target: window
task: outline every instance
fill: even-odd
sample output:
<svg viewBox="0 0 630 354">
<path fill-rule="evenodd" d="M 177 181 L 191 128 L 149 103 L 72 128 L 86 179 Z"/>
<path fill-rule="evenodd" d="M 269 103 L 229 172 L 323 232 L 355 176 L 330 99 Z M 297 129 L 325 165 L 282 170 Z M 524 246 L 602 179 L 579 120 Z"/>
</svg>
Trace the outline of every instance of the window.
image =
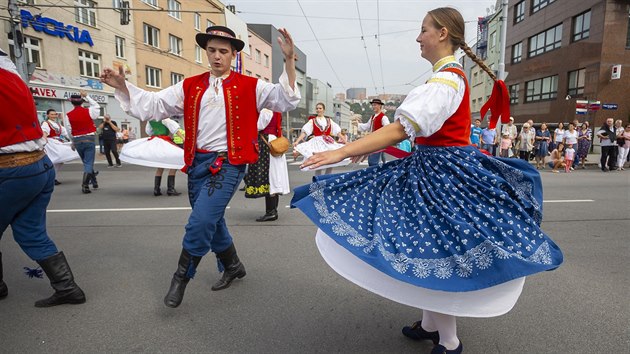
<svg viewBox="0 0 630 354">
<path fill-rule="evenodd" d="M 116 57 L 123 58 L 125 58 L 125 39 L 121 37 L 115 36 L 115 37 Z"/>
<path fill-rule="evenodd" d="M 510 104 L 518 104 L 518 98 L 519 84 L 509 85 Z"/>
<path fill-rule="evenodd" d="M 211 27 L 215 25 L 211 20 L 207 20 L 207 27 Z"/>
<path fill-rule="evenodd" d="M 591 12 L 590 10 L 577 16 L 573 18 L 573 36 L 572 38 L 574 42 L 584 39 L 588 38 L 590 34 L 590 22 Z"/>
<path fill-rule="evenodd" d="M 174 85 L 184 80 L 184 75 L 179 73 L 171 72 L 171 85 Z"/>
<path fill-rule="evenodd" d="M 247 70 L 246 71 L 246 75 L 249 76 L 253 76 L 251 71 Z"/>
<path fill-rule="evenodd" d="M 264 62 L 265 67 L 267 67 L 268 69 L 269 65 L 269 57 L 266 53 L 264 56 L 265 61 Z"/>
<path fill-rule="evenodd" d="M 514 24 L 518 23 L 524 20 L 525 14 L 525 1 L 521 1 L 515 5 L 514 16 Z"/>
<path fill-rule="evenodd" d="M 201 15 L 198 13 L 194 13 L 194 26 L 195 30 L 201 31 L 200 25 L 201 21 Z"/>
<path fill-rule="evenodd" d="M 496 31 L 494 32 L 492 32 L 490 36 L 490 48 L 494 48 L 496 44 Z"/>
<path fill-rule="evenodd" d="M 533 57 L 544 53 L 561 47 L 562 29 L 562 23 L 556 26 L 538 34 L 529 38 L 529 57 Z"/>
<path fill-rule="evenodd" d="M 159 29 L 156 28 L 149 25 L 145 23 L 143 25 L 144 39 L 144 43 L 150 45 L 154 47 L 159 48 Z"/>
<path fill-rule="evenodd" d="M 557 97 L 558 76 L 556 75 L 526 82 L 526 91 L 525 102 L 532 102 L 544 100 L 548 100 L 553 99 Z"/>
<path fill-rule="evenodd" d="M 264 81 L 267 82 L 269 82 L 269 79 L 266 77 L 264 77 Z"/>
<path fill-rule="evenodd" d="M 75 20 L 80 23 L 95 27 L 96 25 L 96 9 L 94 9 L 94 5 L 95 5 L 94 1 L 88 0 L 74 0 L 75 10 Z"/>
<path fill-rule="evenodd" d="M 628 21 L 627 37 L 626 42 L 626 49 L 630 49 L 630 10 L 629 8 Z"/>
<path fill-rule="evenodd" d="M 80 76 L 84 76 L 98 78 L 100 74 L 100 55 L 98 54 L 82 50 L 78 50 L 79 54 Z"/>
<path fill-rule="evenodd" d="M 584 94 L 585 80 L 585 68 L 584 68 L 569 72 L 568 79 L 568 94 L 572 96 L 579 96 Z"/>
<path fill-rule="evenodd" d="M 255 59 L 256 63 L 261 63 L 261 51 L 257 49 L 255 51 Z"/>
<path fill-rule="evenodd" d="M 181 38 L 169 34 L 169 53 L 181 56 L 183 46 Z"/>
<path fill-rule="evenodd" d="M 202 63 L 202 49 L 200 46 L 196 45 L 195 46 L 195 61 L 198 63 Z"/>
<path fill-rule="evenodd" d="M 472 83 L 474 87 L 478 82 L 479 81 L 478 78 L 478 72 L 476 72 L 473 74 L 473 78 Z"/>
<path fill-rule="evenodd" d="M 141 0 L 145 3 L 150 5 L 154 7 L 158 7 L 158 0 Z"/>
<path fill-rule="evenodd" d="M 168 0 L 167 3 L 168 12 L 169 16 L 170 16 L 179 20 L 181 20 L 181 5 L 178 1 L 174 0 Z"/>
<path fill-rule="evenodd" d="M 532 5 L 532 14 L 537 12 L 541 10 L 547 6 L 556 1 L 554 0 L 533 0 Z"/>
<path fill-rule="evenodd" d="M 148 66 L 146 66 L 145 75 L 146 73 L 146 85 L 152 87 L 157 87 L 157 88 L 161 87 L 161 69 L 156 68 Z"/>
<path fill-rule="evenodd" d="M 522 42 L 520 42 L 512 46 L 512 56 L 511 60 L 512 64 L 516 64 L 521 62 L 522 58 Z"/>
<path fill-rule="evenodd" d="M 37 68 L 42 68 L 42 63 L 40 43 L 40 39 L 34 38 L 35 37 L 23 36 L 25 51 L 27 55 L 27 62 L 31 63 L 35 63 Z M 10 50 L 10 56 L 12 60 L 15 60 L 14 43 L 10 37 L 9 42 Z"/>
</svg>

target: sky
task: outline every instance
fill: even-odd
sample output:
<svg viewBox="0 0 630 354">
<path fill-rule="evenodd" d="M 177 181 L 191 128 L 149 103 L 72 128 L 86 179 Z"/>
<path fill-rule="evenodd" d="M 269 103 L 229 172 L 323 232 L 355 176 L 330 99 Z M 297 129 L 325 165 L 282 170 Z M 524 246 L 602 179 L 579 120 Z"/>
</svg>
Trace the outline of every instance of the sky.
<svg viewBox="0 0 630 354">
<path fill-rule="evenodd" d="M 247 23 L 258 23 L 271 24 L 278 28 L 285 27 L 291 34 L 297 47 L 307 55 L 307 75 L 332 85 L 335 94 L 352 87 L 365 87 L 369 95 L 386 93 L 405 94 L 428 79 L 431 69 L 430 63 L 421 57 L 419 46 L 415 41 L 420 31 L 422 19 L 430 9 L 446 6 L 453 7 L 461 12 L 466 22 L 466 41 L 472 47 L 476 40 L 476 18 L 488 15 L 487 10 L 496 4 L 496 0 L 457 0 L 443 1 L 409 0 L 405 1 L 385 0 L 222 0 L 225 5 L 235 5 L 239 17 Z"/>
</svg>

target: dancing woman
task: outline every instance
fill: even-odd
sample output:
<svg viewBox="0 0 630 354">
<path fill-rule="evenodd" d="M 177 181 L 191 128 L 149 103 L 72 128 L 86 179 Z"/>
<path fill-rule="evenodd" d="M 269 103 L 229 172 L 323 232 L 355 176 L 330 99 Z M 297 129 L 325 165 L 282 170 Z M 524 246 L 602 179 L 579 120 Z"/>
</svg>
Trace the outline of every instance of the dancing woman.
<svg viewBox="0 0 630 354">
<path fill-rule="evenodd" d="M 461 48 L 495 80 L 493 72 L 474 55 L 464 40 L 464 21 L 460 13 L 451 8 L 439 8 L 429 12 L 424 19 L 418 40 L 423 58 L 433 63 L 433 74 L 427 83 L 412 90 L 394 114 L 395 122 L 337 150 L 315 154 L 302 164 L 314 168 L 350 157 L 358 158 L 409 138 L 415 138 L 416 148 L 411 156 L 376 167 L 336 175 L 315 177 L 313 184 L 296 188 L 292 205 L 301 209 L 318 227 L 316 242 L 325 261 L 336 271 L 354 283 L 382 296 L 404 304 L 423 309 L 422 320 L 402 329 L 405 336 L 418 340 L 431 340 L 435 345 L 431 353 L 462 353 L 463 346 L 456 333 L 456 316 L 489 317 L 505 314 L 513 307 L 520 295 L 526 276 L 557 268 L 562 262 L 562 253 L 556 245 L 540 228 L 542 217 L 542 189 L 540 175 L 527 161 L 489 157 L 472 146 L 469 141 L 471 120 L 468 85 L 462 68 L 453 55 L 455 50 Z M 501 81 L 496 87 L 503 89 Z"/>
</svg>

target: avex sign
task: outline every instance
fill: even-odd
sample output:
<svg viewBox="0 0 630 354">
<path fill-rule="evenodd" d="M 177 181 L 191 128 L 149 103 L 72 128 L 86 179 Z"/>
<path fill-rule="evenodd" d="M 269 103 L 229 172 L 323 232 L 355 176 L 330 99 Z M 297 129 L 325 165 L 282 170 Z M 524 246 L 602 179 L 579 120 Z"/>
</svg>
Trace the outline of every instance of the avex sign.
<svg viewBox="0 0 630 354">
<path fill-rule="evenodd" d="M 20 13 L 22 27 L 26 28 L 30 26 L 37 32 L 43 32 L 49 35 L 56 36 L 62 38 L 67 38 L 71 41 L 79 43 L 86 43 L 93 47 L 94 44 L 88 30 L 83 30 L 71 25 L 66 25 L 63 23 L 48 17 L 43 17 L 40 15 L 32 15 L 28 10 L 21 10 Z"/>
</svg>

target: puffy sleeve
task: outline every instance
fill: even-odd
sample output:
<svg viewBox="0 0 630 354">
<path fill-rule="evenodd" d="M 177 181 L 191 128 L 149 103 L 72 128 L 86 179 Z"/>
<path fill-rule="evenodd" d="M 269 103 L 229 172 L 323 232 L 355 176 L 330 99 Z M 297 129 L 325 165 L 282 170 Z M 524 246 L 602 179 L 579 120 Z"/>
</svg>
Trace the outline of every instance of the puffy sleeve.
<svg viewBox="0 0 630 354">
<path fill-rule="evenodd" d="M 307 137 L 310 136 L 313 132 L 313 121 L 315 118 L 311 119 L 302 127 L 302 132 L 304 132 Z"/>
<path fill-rule="evenodd" d="M 358 130 L 362 132 L 369 131 L 371 127 L 371 122 L 372 118 L 365 123 L 358 123 Z"/>
<path fill-rule="evenodd" d="M 46 133 L 47 136 L 50 135 L 50 128 L 49 124 L 45 121 L 41 123 L 41 128 L 44 133 Z"/>
<path fill-rule="evenodd" d="M 257 128 L 259 131 L 263 130 L 268 126 L 271 121 L 273 117 L 273 112 L 267 109 L 262 109 L 259 114 L 259 116 L 257 124 Z"/>
<path fill-rule="evenodd" d="M 331 136 L 337 136 L 341 131 L 341 127 L 335 122 L 331 120 Z"/>
<path fill-rule="evenodd" d="M 399 120 L 404 127 L 406 132 L 410 139 L 414 139 L 417 136 L 422 137 L 426 137 L 430 136 L 439 130 L 447 119 L 451 117 L 456 111 L 461 103 L 465 92 L 465 84 L 463 78 L 456 74 L 449 72 L 438 72 L 425 84 L 413 89 L 396 111 L 394 115 L 394 120 Z"/>
<path fill-rule="evenodd" d="M 390 124 L 389 118 L 385 115 L 384 115 L 381 120 L 382 126 L 386 126 L 386 125 Z"/>
<path fill-rule="evenodd" d="M 129 97 L 118 90 L 115 90 L 115 97 L 119 102 L 123 110 L 127 113 L 143 121 L 151 120 L 155 120 L 159 121 L 168 117 L 178 115 L 183 115 L 184 96 L 183 87 L 183 81 L 157 92 L 151 92 L 143 90 L 126 81 L 127 88 L 129 92 Z"/>
<path fill-rule="evenodd" d="M 174 135 L 179 129 L 180 128 L 179 124 L 175 121 L 169 118 L 166 118 L 162 120 L 162 124 L 163 124 L 166 126 L 170 133 Z"/>
<path fill-rule="evenodd" d="M 279 83 L 275 84 L 269 83 L 259 79 L 256 86 L 257 106 L 259 111 L 265 108 L 278 112 L 287 112 L 295 109 L 301 98 L 300 91 L 295 87 L 289 87 L 287 71 L 283 71 L 282 75 L 279 78 Z"/>
</svg>

